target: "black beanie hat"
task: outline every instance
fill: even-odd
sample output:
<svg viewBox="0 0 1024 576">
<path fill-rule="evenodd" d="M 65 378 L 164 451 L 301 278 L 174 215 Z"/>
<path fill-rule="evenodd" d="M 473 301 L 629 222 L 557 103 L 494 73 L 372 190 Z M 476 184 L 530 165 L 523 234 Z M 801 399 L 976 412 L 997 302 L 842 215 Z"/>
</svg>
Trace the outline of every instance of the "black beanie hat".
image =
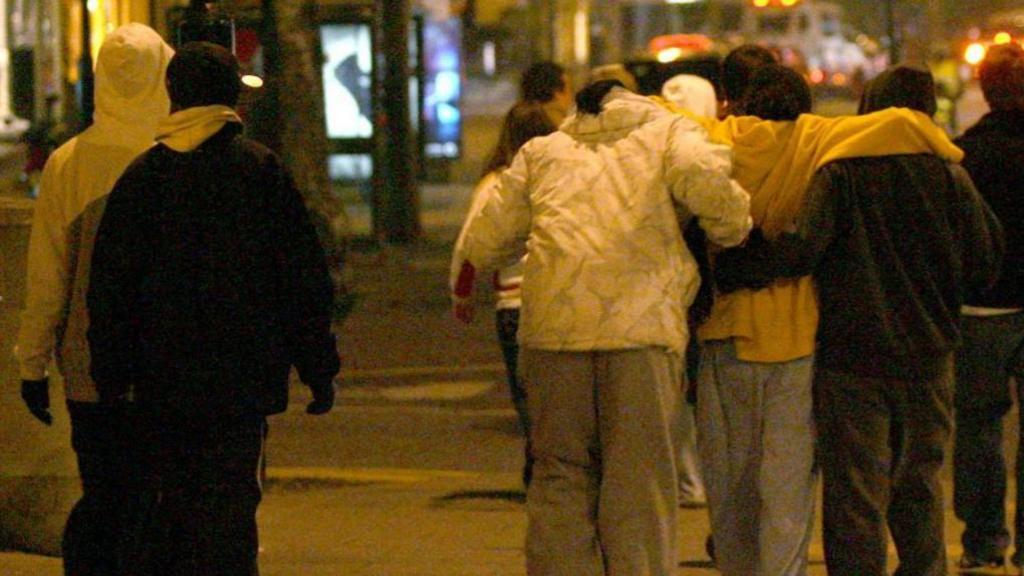
<svg viewBox="0 0 1024 576">
<path fill-rule="evenodd" d="M 936 89 L 932 74 L 926 70 L 905 65 L 901 65 L 882 72 L 868 84 L 860 101 L 859 114 L 865 114 L 891 107 L 900 107 L 909 108 L 932 116 L 937 112 Z"/>
<path fill-rule="evenodd" d="M 210 42 L 189 42 L 179 49 L 169 63 L 166 74 L 168 92 L 172 103 L 180 109 L 202 106 L 221 105 L 232 107 L 237 104 L 241 88 L 238 62 L 234 55 L 224 47 Z"/>
</svg>

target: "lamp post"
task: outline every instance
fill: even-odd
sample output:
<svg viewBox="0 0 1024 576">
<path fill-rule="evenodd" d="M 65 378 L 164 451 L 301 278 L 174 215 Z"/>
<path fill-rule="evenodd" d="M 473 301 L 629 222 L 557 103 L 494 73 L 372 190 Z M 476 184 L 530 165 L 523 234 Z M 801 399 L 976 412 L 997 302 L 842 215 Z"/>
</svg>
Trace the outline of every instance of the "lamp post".
<svg viewBox="0 0 1024 576">
<path fill-rule="evenodd" d="M 383 236 L 390 242 L 403 243 L 417 239 L 421 234 L 419 215 L 419 197 L 416 182 L 416 168 L 411 160 L 414 156 L 410 114 L 409 77 L 409 25 L 412 15 L 410 0 L 377 0 L 378 19 L 381 27 L 382 47 L 384 54 L 384 68 L 382 80 L 384 124 L 384 178 L 384 198 L 380 204 Z"/>
<path fill-rule="evenodd" d="M 94 81 L 91 39 L 91 16 L 89 6 L 89 0 L 81 0 L 81 7 L 82 21 L 81 56 L 78 61 L 79 83 L 77 94 L 80 114 L 79 121 L 80 126 L 83 130 L 91 124 L 94 108 Z"/>
<path fill-rule="evenodd" d="M 217 3 L 204 0 L 192 0 L 177 30 L 177 42 L 178 48 L 189 41 L 207 41 L 221 45 L 235 53 L 235 36 L 234 21 L 229 17 L 224 16 L 216 9 Z"/>
<path fill-rule="evenodd" d="M 896 18 L 896 0 L 886 0 L 886 10 L 887 32 L 889 40 L 889 53 L 890 65 L 894 65 L 898 63 L 901 57 L 901 50 L 899 34 Z"/>
</svg>

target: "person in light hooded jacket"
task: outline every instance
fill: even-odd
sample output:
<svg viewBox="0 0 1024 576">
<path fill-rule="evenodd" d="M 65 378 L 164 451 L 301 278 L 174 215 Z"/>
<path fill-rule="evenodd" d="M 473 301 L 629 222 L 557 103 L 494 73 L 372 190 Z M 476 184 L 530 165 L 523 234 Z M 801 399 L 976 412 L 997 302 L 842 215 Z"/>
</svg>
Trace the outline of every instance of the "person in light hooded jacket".
<svg viewBox="0 0 1024 576">
<path fill-rule="evenodd" d="M 22 384 L 22 397 L 33 415 L 48 426 L 53 421 L 50 409 L 48 367 L 54 354 L 63 379 L 83 494 L 69 516 L 64 534 L 63 555 L 66 573 L 82 575 L 118 575 L 118 530 L 124 523 L 127 484 L 133 476 L 127 448 L 124 407 L 100 406 L 96 388 L 89 374 L 90 357 L 85 335 L 89 323 L 85 302 L 93 243 L 109 192 L 129 163 L 153 144 L 158 124 L 169 112 L 169 100 L 165 86 L 165 70 L 174 52 L 153 29 L 134 23 L 120 27 L 108 35 L 100 49 L 96 67 L 94 124 L 52 153 L 43 170 L 32 228 L 28 256 L 26 307 L 22 315 L 16 350 Z"/>
<path fill-rule="evenodd" d="M 730 148 L 709 143 L 706 133 L 691 120 L 672 114 L 653 101 L 624 90 L 618 81 L 604 81 L 587 86 L 577 97 L 577 112 L 552 135 L 533 139 L 521 149 L 488 202 L 466 228 L 463 261 L 452 266 L 455 316 L 470 320 L 472 287 L 476 273 L 513 263 L 527 251 L 522 288 L 520 364 L 527 391 L 535 469 L 528 493 L 527 573 L 535 576 L 667 576 L 677 571 L 677 478 L 675 460 L 681 392 L 682 358 L 687 342 L 686 310 L 700 282 L 695 261 L 685 246 L 675 207 L 697 218 L 712 241 L 728 247 L 742 242 L 750 228 L 749 197 L 729 176 L 732 167 Z"/>
</svg>

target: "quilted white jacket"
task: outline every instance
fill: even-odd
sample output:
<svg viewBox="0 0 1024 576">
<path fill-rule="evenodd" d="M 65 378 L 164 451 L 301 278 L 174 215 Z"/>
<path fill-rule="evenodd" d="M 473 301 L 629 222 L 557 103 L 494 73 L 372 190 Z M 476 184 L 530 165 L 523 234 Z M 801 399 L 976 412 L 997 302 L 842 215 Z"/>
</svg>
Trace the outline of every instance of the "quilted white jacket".
<svg viewBox="0 0 1024 576">
<path fill-rule="evenodd" d="M 730 178 L 731 152 L 728 147 L 710 144 L 704 130 L 689 120 L 667 112 L 651 100 L 618 88 L 607 95 L 601 115 L 570 116 L 557 133 L 528 142 L 501 178 L 484 208 L 467 223 L 462 250 L 455 254 L 451 284 L 455 288 L 464 261 L 480 272 L 502 267 L 517 261 L 526 251 L 519 336 L 520 345 L 534 349 L 575 351 L 665 347 L 681 354 L 687 341 L 685 313 L 700 283 L 696 264 L 683 241 L 677 210 L 695 216 L 712 241 L 727 247 L 742 242 L 751 227 L 748 194 Z"/>
</svg>

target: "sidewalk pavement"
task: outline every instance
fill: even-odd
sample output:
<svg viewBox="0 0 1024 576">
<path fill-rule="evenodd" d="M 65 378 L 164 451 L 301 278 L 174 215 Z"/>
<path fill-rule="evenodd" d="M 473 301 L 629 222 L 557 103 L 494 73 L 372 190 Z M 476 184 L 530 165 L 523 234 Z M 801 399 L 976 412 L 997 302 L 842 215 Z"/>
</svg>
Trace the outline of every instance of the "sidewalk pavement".
<svg viewBox="0 0 1024 576">
<path fill-rule="evenodd" d="M 446 470 L 322 469 L 270 469 L 266 495 L 259 513 L 261 536 L 261 573 L 265 576 L 488 576 L 521 576 L 525 573 L 523 550 L 526 522 L 517 472 L 466 472 Z M 357 242 L 348 264 L 357 305 L 338 331 L 345 378 L 356 378 L 361 371 L 388 369 L 461 368 L 500 363 L 500 357 L 494 341 L 493 319 L 482 303 L 476 325 L 462 328 L 450 319 L 446 283 L 450 246 L 468 198 L 468 187 L 434 187 L 425 205 L 426 238 L 411 246 L 372 246 Z M 704 539 L 708 532 L 707 510 L 680 510 L 680 576 L 716 574 L 704 552 Z M 13 553 L 0 553 L 0 576 L 58 576 L 61 572 L 59 559 Z M 961 528 L 948 510 L 947 535 L 951 562 L 961 555 L 957 542 Z M 819 528 L 812 546 L 810 576 L 825 575 Z M 363 408 L 343 405 L 337 410 L 341 419 Z M 891 553 L 890 566 L 895 566 L 895 554 Z M 946 494 L 951 493 L 946 473 Z"/>
<path fill-rule="evenodd" d="M 457 473 L 445 471 L 403 471 L 372 470 L 322 474 L 318 480 L 310 470 L 298 477 L 274 477 L 274 470 L 258 515 L 261 535 L 260 571 L 266 576 L 525 576 L 523 546 L 526 524 L 522 496 L 514 473 Z M 706 509 L 680 509 L 680 558 L 678 576 L 697 576 L 717 574 L 704 552 L 704 539 L 708 532 Z M 0 574 L 7 576 L 61 576 L 60 559 L 0 552 Z M 809 576 L 825 576 L 819 526 L 811 547 Z M 953 542 L 960 532 L 947 513 L 947 541 Z M 949 544 L 950 568 L 961 553 L 958 545 Z M 895 551 L 890 547 L 890 570 L 896 566 Z"/>
</svg>

